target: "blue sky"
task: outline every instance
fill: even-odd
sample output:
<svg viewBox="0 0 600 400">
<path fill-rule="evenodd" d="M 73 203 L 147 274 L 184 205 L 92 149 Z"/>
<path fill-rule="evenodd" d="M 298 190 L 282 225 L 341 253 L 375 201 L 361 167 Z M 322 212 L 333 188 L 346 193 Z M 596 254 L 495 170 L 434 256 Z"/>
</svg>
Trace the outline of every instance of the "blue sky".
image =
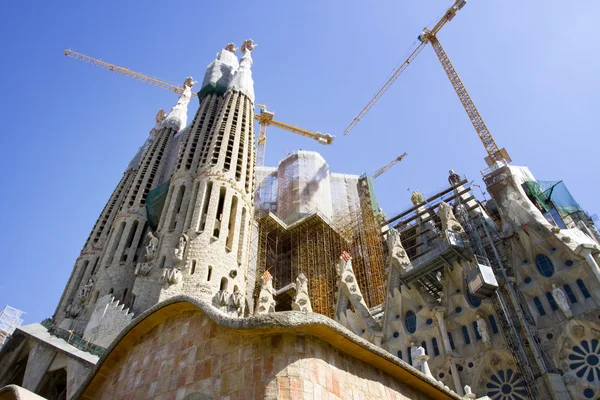
<svg viewBox="0 0 600 400">
<path fill-rule="evenodd" d="M 109 1 L 13 2 L 3 8 L 2 94 L 0 104 L 4 111 L 0 166 L 5 175 L 0 205 L 3 215 L 0 231 L 0 306 L 8 304 L 26 311 L 25 322 L 30 324 L 52 315 L 75 261 L 97 217 L 130 160 L 151 129 L 157 109 L 168 109 L 176 102 L 176 95 L 65 57 L 62 50 L 69 48 L 179 85 L 189 74 L 200 81 L 206 66 L 226 43 L 252 38 L 259 44 L 253 55 L 256 99 L 276 112 L 276 119 L 338 136 L 329 148 L 273 128 L 268 133 L 266 165 L 273 165 L 289 151 L 302 148 L 320 151 L 335 172 L 371 173 L 406 150 L 410 156 L 375 181 L 379 202 L 389 216 L 408 205 L 411 191 L 431 192 L 445 185 L 450 167 L 479 183 L 485 152 L 432 49 L 427 47 L 362 122 L 347 137 L 341 133 L 389 75 L 425 25 L 429 26 L 451 4 L 451 0 L 407 1 L 268 1 L 256 2 L 122 2 Z M 564 180 L 576 199 L 592 214 L 600 213 L 597 170 L 600 80 L 600 51 L 595 16 L 600 15 L 600 2 L 592 0 L 562 1 L 554 0 L 518 2 L 471 0 L 438 36 L 499 145 L 507 148 L 516 165 L 528 165 L 539 180 Z M 198 103 L 190 105 L 190 121 Z"/>
</svg>

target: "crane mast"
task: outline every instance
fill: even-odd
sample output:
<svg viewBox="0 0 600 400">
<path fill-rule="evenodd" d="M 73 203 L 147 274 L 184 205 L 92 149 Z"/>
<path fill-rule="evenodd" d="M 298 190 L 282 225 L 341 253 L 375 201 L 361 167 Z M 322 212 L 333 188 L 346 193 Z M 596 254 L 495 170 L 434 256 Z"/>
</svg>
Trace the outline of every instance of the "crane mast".
<svg viewBox="0 0 600 400">
<path fill-rule="evenodd" d="M 447 55 L 436 36 L 446 23 L 452 20 L 458 11 L 462 9 L 466 3 L 466 0 L 455 0 L 453 4 L 438 21 L 431 30 L 426 28 L 418 38 L 420 42 L 415 48 L 409 51 L 409 55 L 394 71 L 389 79 L 379 90 L 353 120 L 343 133 L 347 135 L 371 109 L 375 104 L 391 86 L 410 64 L 427 44 L 430 42 L 434 50 L 454 88 L 478 135 L 487 153 L 486 162 L 490 166 L 500 161 L 512 161 L 504 148 L 499 148 L 461 80 Z"/>
</svg>

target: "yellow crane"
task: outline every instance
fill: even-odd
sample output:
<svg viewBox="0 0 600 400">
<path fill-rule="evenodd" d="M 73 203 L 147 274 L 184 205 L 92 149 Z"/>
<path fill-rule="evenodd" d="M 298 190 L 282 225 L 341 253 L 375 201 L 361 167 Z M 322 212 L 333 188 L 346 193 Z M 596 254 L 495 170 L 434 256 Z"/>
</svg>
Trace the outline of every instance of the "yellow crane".
<svg viewBox="0 0 600 400">
<path fill-rule="evenodd" d="M 437 38 L 437 34 L 446 23 L 453 19 L 457 12 L 463 8 L 467 0 L 455 0 L 452 6 L 448 9 L 437 23 L 431 29 L 425 28 L 418 38 L 420 43 L 415 47 L 410 49 L 408 57 L 394 70 L 391 76 L 387 81 L 353 120 L 343 133 L 347 135 L 360 121 L 370 110 L 428 43 L 430 42 L 471 121 L 488 155 L 485 160 L 490 166 L 499 161 L 512 161 L 504 148 L 500 149 L 497 145 L 493 137 L 476 107 L 445 51 Z"/>
<path fill-rule="evenodd" d="M 318 132 L 314 132 L 273 119 L 274 113 L 268 110 L 266 106 L 262 104 L 257 104 L 261 109 L 261 114 L 255 114 L 254 119 L 259 122 L 260 127 L 258 139 L 256 163 L 261 166 L 264 164 L 264 158 L 266 143 L 266 130 L 267 126 L 272 126 L 306 137 L 314 140 L 321 144 L 328 145 L 333 143 L 334 136 L 329 134 L 325 134 Z M 165 82 L 157 78 L 142 74 L 123 67 L 118 66 L 68 49 L 64 50 L 65 56 L 81 61 L 154 86 L 163 89 L 179 94 L 183 93 L 183 87 L 173 84 Z M 198 94 L 192 91 L 192 96 L 198 98 Z"/>
<path fill-rule="evenodd" d="M 404 153 L 393 160 L 383 167 L 374 172 L 372 176 L 372 179 L 376 179 L 376 178 L 384 173 L 397 163 L 402 161 L 408 154 L 409 153 L 405 152 Z"/>
</svg>

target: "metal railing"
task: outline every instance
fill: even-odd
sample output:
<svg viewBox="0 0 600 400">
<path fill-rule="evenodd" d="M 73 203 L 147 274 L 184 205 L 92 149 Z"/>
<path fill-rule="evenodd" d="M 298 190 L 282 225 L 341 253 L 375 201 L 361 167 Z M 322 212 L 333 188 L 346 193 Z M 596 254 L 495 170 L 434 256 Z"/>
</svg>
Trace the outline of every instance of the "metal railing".
<svg viewBox="0 0 600 400">
<path fill-rule="evenodd" d="M 106 349 L 100 346 L 96 345 L 76 334 L 72 331 L 63 329 L 53 325 L 51 319 L 45 319 L 41 324 L 47 329 L 49 334 L 56 337 L 65 340 L 69 344 L 81 350 L 97 356 L 102 356 L 106 351 Z"/>
</svg>

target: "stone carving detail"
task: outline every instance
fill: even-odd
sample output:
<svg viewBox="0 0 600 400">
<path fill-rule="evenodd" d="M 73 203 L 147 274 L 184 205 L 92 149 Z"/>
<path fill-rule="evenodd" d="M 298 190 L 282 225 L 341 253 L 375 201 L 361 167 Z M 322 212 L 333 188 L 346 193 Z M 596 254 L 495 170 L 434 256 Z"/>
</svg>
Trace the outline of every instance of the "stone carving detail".
<svg viewBox="0 0 600 400">
<path fill-rule="evenodd" d="M 477 327 L 477 330 L 483 341 L 485 345 L 488 349 L 492 347 L 492 345 L 486 322 L 482 317 L 481 315 L 477 315 L 477 319 L 476 323 Z"/>
<path fill-rule="evenodd" d="M 67 318 L 76 318 L 79 314 L 83 308 L 82 305 L 76 302 L 77 303 L 70 304 L 65 307 L 65 313 Z"/>
<path fill-rule="evenodd" d="M 187 241 L 185 235 L 181 235 L 179 238 L 178 243 L 174 250 L 174 261 L 175 263 L 179 263 L 183 260 L 187 243 Z"/>
<path fill-rule="evenodd" d="M 490 363 L 492 366 L 496 366 L 500 364 L 501 360 L 499 356 L 496 354 L 492 354 L 490 358 Z"/>
<path fill-rule="evenodd" d="M 115 300 L 112 295 L 107 295 L 102 297 L 98 300 L 83 334 L 84 338 L 89 340 L 95 344 L 107 348 L 120 332 L 124 328 L 130 323 L 133 318 L 133 313 L 129 313 L 123 304 L 119 304 L 119 301 Z"/>
<path fill-rule="evenodd" d="M 149 231 L 147 235 L 149 239 L 149 243 L 146 247 L 146 259 L 147 261 L 151 261 L 153 259 L 158 246 L 159 238 Z"/>
<path fill-rule="evenodd" d="M 407 255 L 402 245 L 400 237 L 400 233 L 394 228 L 390 228 L 387 235 L 388 257 L 387 263 L 393 267 L 398 268 L 400 272 L 404 273 L 409 271 L 413 268 L 410 260 Z"/>
<path fill-rule="evenodd" d="M 172 268 L 174 269 L 164 269 L 161 277 L 159 280 L 160 283 L 170 285 L 174 284 L 178 284 L 182 282 L 183 278 L 182 274 L 180 270 L 176 268 Z"/>
<path fill-rule="evenodd" d="M 360 292 L 352 267 L 351 258 L 349 254 L 345 250 L 340 257 L 340 261 L 337 265 L 337 271 L 340 282 L 347 287 L 349 291 L 351 296 L 355 299 L 359 301 L 363 301 L 361 292 Z"/>
<path fill-rule="evenodd" d="M 152 263 L 148 262 L 143 262 L 145 263 L 138 263 L 135 268 L 134 273 L 135 276 L 146 276 L 148 275 L 152 268 Z"/>
<path fill-rule="evenodd" d="M 469 399 L 474 399 L 476 398 L 476 394 L 472 393 L 472 390 L 470 386 L 469 385 L 465 385 L 464 388 L 464 394 L 465 392 L 464 398 Z"/>
<path fill-rule="evenodd" d="M 230 43 L 227 44 L 224 49 L 234 54 L 238 51 L 238 47 L 237 49 L 234 44 L 230 42 Z"/>
<path fill-rule="evenodd" d="M 574 325 L 571 329 L 572 335 L 578 338 L 582 338 L 584 335 L 584 327 L 581 325 Z"/>
<path fill-rule="evenodd" d="M 552 294 L 556 302 L 567 318 L 571 318 L 572 314 L 567 297 L 563 289 L 559 287 L 555 284 L 552 284 L 553 289 Z"/>
<path fill-rule="evenodd" d="M 348 302 L 349 301 L 353 308 L 356 315 L 360 318 L 370 334 L 375 335 L 373 340 L 380 341 L 382 333 L 380 325 L 371 314 L 367 305 L 362 295 L 352 268 L 352 258 L 348 252 L 343 251 L 341 256 L 337 265 L 338 283 L 338 287 L 336 313 L 336 318 L 339 323 L 340 315 L 346 311 Z"/>
<path fill-rule="evenodd" d="M 423 202 L 423 195 L 419 192 L 414 190 L 411 196 L 411 202 L 414 204 L 412 205 L 417 205 Z"/>
<path fill-rule="evenodd" d="M 271 274 L 266 270 L 261 278 L 261 289 L 259 295 L 258 307 L 256 313 L 258 315 L 260 315 L 275 312 L 275 307 L 276 303 L 274 299 L 274 289 L 272 285 L 272 278 Z"/>
<path fill-rule="evenodd" d="M 312 307 L 309 296 L 308 287 L 308 281 L 306 276 L 301 272 L 296 279 L 296 296 L 293 304 L 292 305 L 293 310 L 307 312 L 312 312 Z"/>
<path fill-rule="evenodd" d="M 227 311 L 227 309 L 229 298 L 229 294 L 230 293 L 225 290 L 221 290 L 217 292 L 216 297 L 217 307 L 219 308 L 223 311 Z"/>
<path fill-rule="evenodd" d="M 415 354 L 417 362 L 420 364 L 421 370 L 424 374 L 430 378 L 435 379 L 431 373 L 430 369 L 428 365 L 428 361 L 430 357 L 427 355 L 425 349 L 420 346 L 416 348 L 416 354 Z M 411 351 L 411 356 L 412 354 L 412 349 Z"/>
<path fill-rule="evenodd" d="M 245 308 L 245 301 L 244 297 L 241 292 L 237 289 L 236 289 L 232 295 L 232 303 L 235 308 L 238 317 L 240 317 L 240 318 L 244 316 Z"/>
<path fill-rule="evenodd" d="M 165 109 L 160 109 L 157 113 L 155 117 L 156 127 L 158 128 L 164 120 L 166 118 L 166 114 L 164 110 Z"/>
<path fill-rule="evenodd" d="M 245 56 L 248 52 L 252 52 L 258 45 L 254 43 L 255 42 L 251 39 L 246 39 L 243 43 L 241 47 L 241 51 Z"/>
<path fill-rule="evenodd" d="M 421 369 L 421 363 L 419 359 L 419 347 L 417 346 L 416 345 L 414 341 L 411 341 L 410 346 L 411 344 L 411 352 L 412 366 L 417 369 Z"/>
<path fill-rule="evenodd" d="M 85 299 L 89 299 L 89 297 L 94 286 L 94 281 L 91 277 L 81 290 L 81 294 L 80 292 L 81 297 Z"/>
<path fill-rule="evenodd" d="M 457 232 L 464 232 L 463 228 L 456 218 L 453 212 L 452 207 L 443 201 L 439 205 L 438 211 L 438 215 L 441 220 L 442 230 L 451 230 Z"/>
</svg>

